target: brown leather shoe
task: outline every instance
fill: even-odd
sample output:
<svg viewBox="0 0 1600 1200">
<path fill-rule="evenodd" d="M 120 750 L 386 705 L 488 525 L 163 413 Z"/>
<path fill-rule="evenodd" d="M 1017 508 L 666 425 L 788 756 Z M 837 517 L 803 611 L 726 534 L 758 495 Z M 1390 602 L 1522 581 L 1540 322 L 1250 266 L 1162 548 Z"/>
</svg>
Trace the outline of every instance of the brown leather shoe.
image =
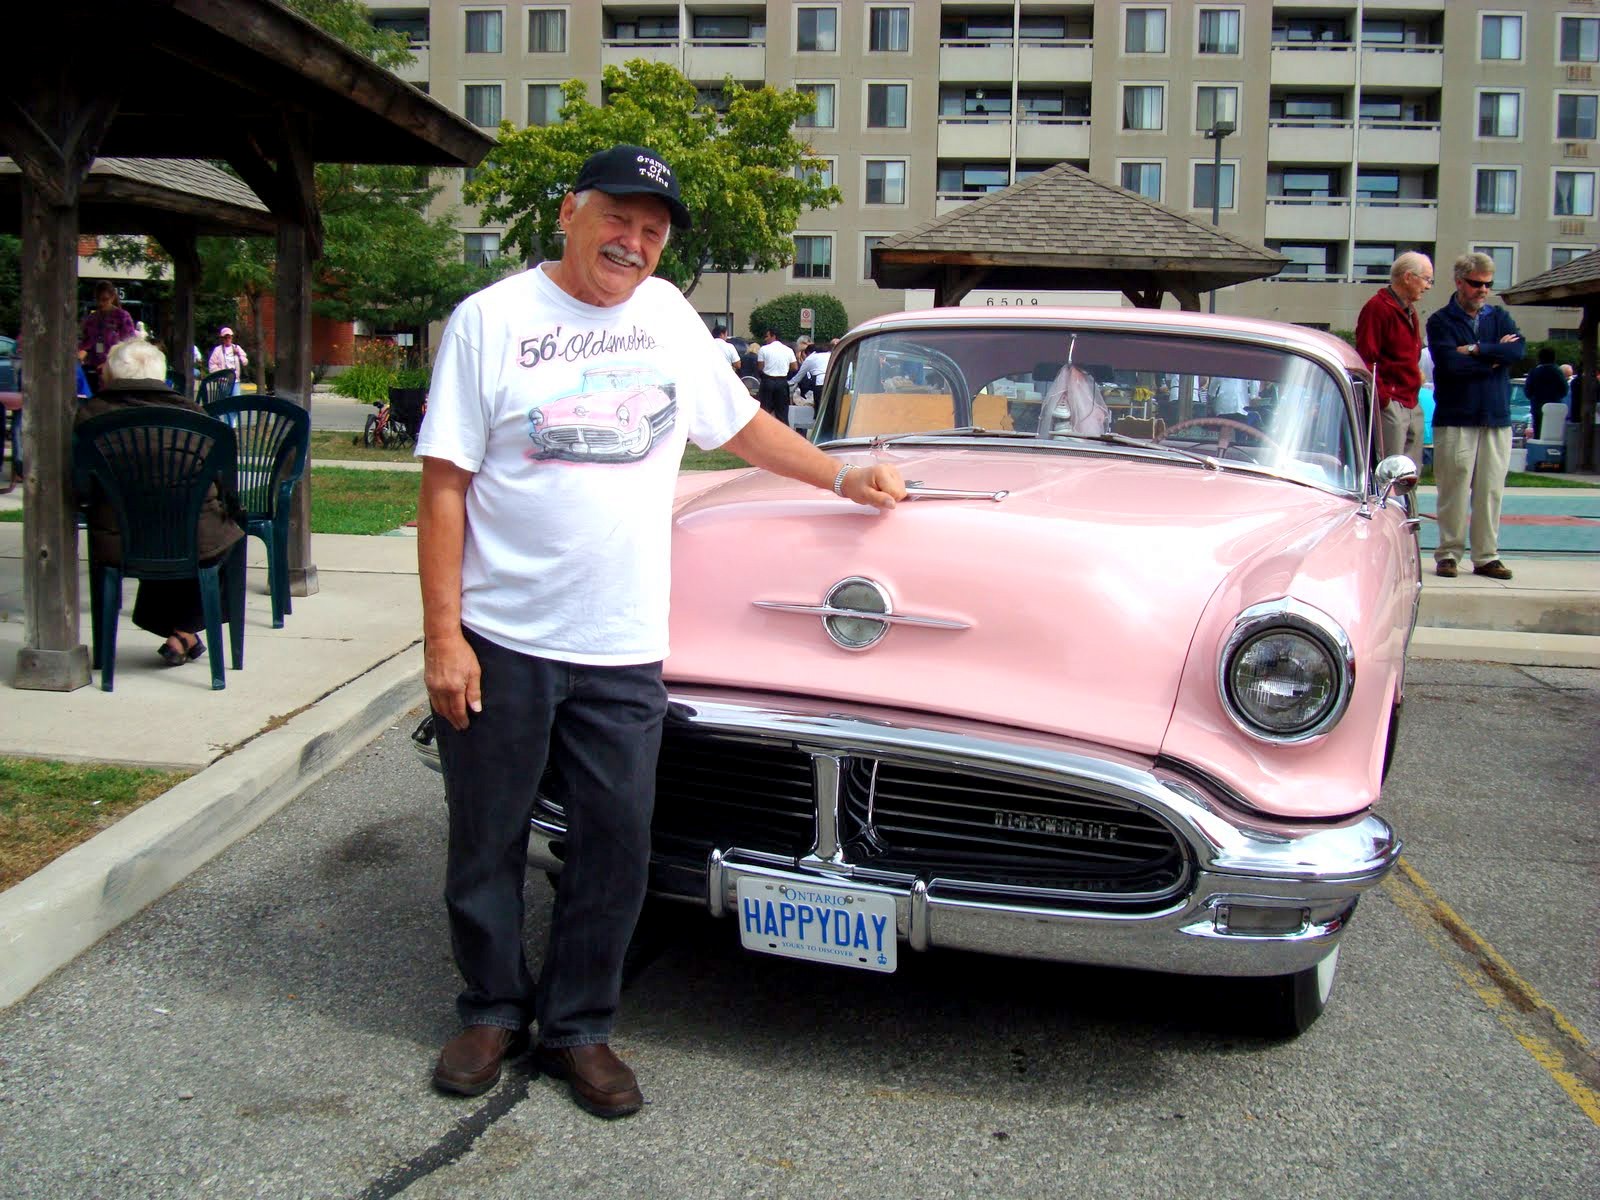
<svg viewBox="0 0 1600 1200">
<path fill-rule="evenodd" d="M 1441 559 L 1436 562 L 1436 575 L 1440 577 L 1449 578 L 1455 578 L 1458 573 L 1457 565 L 1455 561 L 1450 559 Z"/>
<path fill-rule="evenodd" d="M 1474 565 L 1474 573 L 1499 580 L 1510 580 L 1513 576 L 1511 570 L 1502 563 L 1498 558 L 1485 563 Z"/>
<path fill-rule="evenodd" d="M 475 1097 L 494 1087 L 500 1078 L 503 1060 L 518 1058 L 528 1050 L 529 1036 L 526 1029 L 515 1031 L 498 1026 L 471 1025 L 443 1046 L 433 1073 L 433 1084 L 440 1091 Z"/>
<path fill-rule="evenodd" d="M 605 1118 L 616 1118 L 637 1113 L 644 1102 L 633 1071 L 604 1043 L 559 1048 L 537 1045 L 534 1051 L 534 1061 L 539 1070 L 553 1078 L 567 1081 L 573 1100 L 591 1114 Z"/>
</svg>

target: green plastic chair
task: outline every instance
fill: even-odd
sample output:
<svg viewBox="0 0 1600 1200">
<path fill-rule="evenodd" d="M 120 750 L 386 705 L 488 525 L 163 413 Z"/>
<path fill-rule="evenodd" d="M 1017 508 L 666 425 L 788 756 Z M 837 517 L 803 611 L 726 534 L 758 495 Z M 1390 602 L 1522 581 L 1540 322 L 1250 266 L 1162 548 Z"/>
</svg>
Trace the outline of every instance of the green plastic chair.
<svg viewBox="0 0 1600 1200">
<path fill-rule="evenodd" d="M 232 396 L 236 378 L 236 372 L 230 369 L 210 373 L 202 377 L 197 384 L 195 401 L 208 412 L 211 412 L 214 405 Z"/>
<path fill-rule="evenodd" d="M 310 417 L 307 409 L 272 394 L 232 397 L 218 402 L 210 409 L 211 415 L 233 427 L 238 451 L 238 495 L 246 516 L 246 533 L 262 540 L 267 552 L 273 628 L 283 627 L 285 615 L 292 612 L 288 575 L 288 545 L 292 495 L 305 470 L 309 449 Z"/>
<path fill-rule="evenodd" d="M 225 688 L 221 633 L 225 603 L 233 670 L 243 668 L 245 540 L 241 538 L 218 562 L 203 566 L 199 560 L 197 525 L 202 505 L 214 484 L 225 494 L 234 486 L 236 444 L 231 427 L 206 415 L 182 409 L 145 407 L 104 414 L 85 421 L 75 429 L 74 472 L 80 490 L 89 495 L 97 489 L 112 504 L 117 516 L 122 555 L 121 566 L 95 561 L 91 547 L 91 607 L 93 665 L 101 671 L 101 689 L 112 692 L 123 577 L 147 580 L 199 579 L 213 690 Z"/>
</svg>

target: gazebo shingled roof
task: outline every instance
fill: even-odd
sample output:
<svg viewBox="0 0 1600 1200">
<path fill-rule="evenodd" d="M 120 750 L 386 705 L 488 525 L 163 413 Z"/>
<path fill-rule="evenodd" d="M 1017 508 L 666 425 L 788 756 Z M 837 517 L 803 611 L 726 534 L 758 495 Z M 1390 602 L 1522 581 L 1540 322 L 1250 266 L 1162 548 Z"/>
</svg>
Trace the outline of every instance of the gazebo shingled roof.
<svg viewBox="0 0 1600 1200">
<path fill-rule="evenodd" d="M 1576 377 L 1579 387 L 1578 401 L 1574 406 L 1579 431 L 1577 453 L 1571 456 L 1573 464 L 1585 470 L 1593 470 L 1597 462 L 1596 412 L 1597 331 L 1600 327 L 1600 249 L 1499 291 L 1500 299 L 1507 304 L 1570 307 L 1581 307 L 1582 313 L 1579 329 L 1581 365 Z"/>
<path fill-rule="evenodd" d="M 277 223 L 265 205 L 243 181 L 201 160 L 96 158 L 79 190 L 79 229 L 81 233 L 157 233 L 167 219 L 187 223 L 197 235 L 272 236 Z M 20 223 L 21 170 L 10 157 L 0 157 L 0 227 L 16 228 Z"/>
<path fill-rule="evenodd" d="M 953 304 L 973 288 L 1121 291 L 1140 306 L 1158 307 L 1162 292 L 1172 292 L 1184 308 L 1197 309 L 1200 292 L 1273 275 L 1288 261 L 1284 256 L 1062 163 L 879 244 L 872 251 L 872 276 L 881 288 L 933 288 L 936 304 Z"/>
</svg>

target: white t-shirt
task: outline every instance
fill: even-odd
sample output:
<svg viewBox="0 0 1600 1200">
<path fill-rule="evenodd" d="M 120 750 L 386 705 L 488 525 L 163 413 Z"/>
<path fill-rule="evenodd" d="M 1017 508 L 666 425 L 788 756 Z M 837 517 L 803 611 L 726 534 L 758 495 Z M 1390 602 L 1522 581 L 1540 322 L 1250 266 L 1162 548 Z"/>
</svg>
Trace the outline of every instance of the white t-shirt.
<svg viewBox="0 0 1600 1200">
<path fill-rule="evenodd" d="M 713 339 L 716 346 L 721 352 L 729 366 L 736 366 L 740 359 L 739 352 L 732 342 L 725 339 Z"/>
<path fill-rule="evenodd" d="M 664 279 L 648 278 L 623 305 L 597 308 L 575 300 L 536 266 L 471 296 L 451 315 L 438 349 L 417 456 L 439 457 L 475 474 L 466 496 L 467 525 L 463 559 L 462 621 L 495 644 L 527 654 L 588 665 L 630 665 L 666 658 L 671 506 L 686 439 L 713 449 L 740 431 L 759 407 L 708 349 L 709 331 L 679 291 Z"/>
<path fill-rule="evenodd" d="M 762 374 L 769 377 L 787 377 L 794 366 L 796 361 L 793 351 L 784 343 L 776 339 L 770 343 L 762 345 L 756 350 Z"/>
<path fill-rule="evenodd" d="M 801 364 L 794 381 L 797 387 L 803 388 L 809 381 L 820 387 L 824 381 L 830 353 L 825 351 L 813 351 Z"/>
</svg>

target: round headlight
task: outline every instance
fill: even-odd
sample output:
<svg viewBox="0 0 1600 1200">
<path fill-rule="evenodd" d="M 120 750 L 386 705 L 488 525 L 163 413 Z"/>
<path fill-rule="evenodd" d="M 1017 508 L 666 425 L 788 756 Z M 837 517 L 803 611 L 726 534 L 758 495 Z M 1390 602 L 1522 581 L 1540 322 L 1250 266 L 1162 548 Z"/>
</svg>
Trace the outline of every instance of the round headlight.
<svg viewBox="0 0 1600 1200">
<path fill-rule="evenodd" d="M 1235 721 L 1248 733 L 1267 740 L 1289 742 L 1303 741 L 1325 732 L 1341 717 L 1347 705 L 1353 682 L 1353 656 L 1343 631 L 1322 613 L 1288 601 L 1282 606 L 1261 606 L 1240 618 L 1224 653 L 1219 679 L 1224 704 Z"/>
<path fill-rule="evenodd" d="M 617 420 L 626 425 L 630 419 L 630 409 L 624 404 L 617 407 L 616 414 Z"/>
</svg>

